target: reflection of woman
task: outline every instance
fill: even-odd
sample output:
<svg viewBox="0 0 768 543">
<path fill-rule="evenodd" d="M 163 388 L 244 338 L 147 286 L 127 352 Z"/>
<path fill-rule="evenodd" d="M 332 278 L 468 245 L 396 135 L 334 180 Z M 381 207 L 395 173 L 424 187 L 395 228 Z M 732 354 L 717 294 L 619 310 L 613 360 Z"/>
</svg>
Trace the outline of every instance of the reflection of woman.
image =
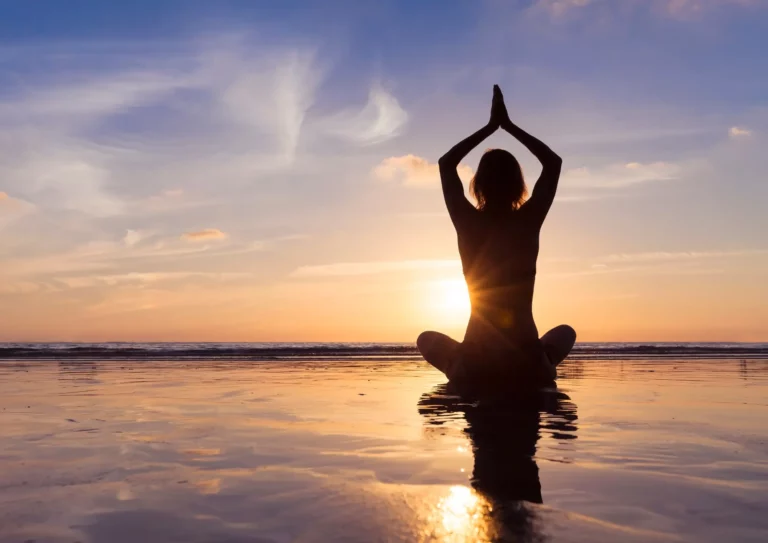
<svg viewBox="0 0 768 543">
<path fill-rule="evenodd" d="M 438 426 L 454 419 L 455 413 L 462 413 L 466 421 L 465 432 L 472 444 L 474 459 L 472 486 L 492 504 L 490 516 L 498 531 L 526 531 L 532 529 L 530 513 L 519 505 L 520 501 L 543 503 L 539 471 L 534 457 L 542 428 L 549 431 L 554 438 L 560 440 L 576 439 L 577 408 L 567 395 L 552 390 L 535 394 L 526 402 L 485 403 L 476 399 L 452 395 L 451 386 L 439 385 L 433 391 L 422 396 L 418 405 L 427 425 Z"/>
<path fill-rule="evenodd" d="M 454 147 L 439 160 L 440 171 L 445 202 L 456 230 L 463 269 L 469 290 L 472 310 L 463 343 L 436 332 L 423 332 L 416 341 L 424 358 L 454 381 L 499 377 L 499 372 L 508 370 L 518 378 L 542 384 L 555 378 L 557 365 L 568 355 L 576 339 L 575 331 L 567 325 L 558 326 L 540 338 L 532 315 L 532 305 L 540 229 L 555 196 L 562 161 L 550 148 L 512 123 L 508 116 L 500 88 L 495 86 L 489 123 Z M 526 187 L 519 164 L 513 155 L 502 149 L 488 149 L 481 159 L 470 188 L 478 203 L 476 208 L 466 198 L 456 168 L 465 156 L 498 128 L 502 128 L 515 137 L 541 161 L 543 170 L 530 198 L 525 201 Z"/>
</svg>

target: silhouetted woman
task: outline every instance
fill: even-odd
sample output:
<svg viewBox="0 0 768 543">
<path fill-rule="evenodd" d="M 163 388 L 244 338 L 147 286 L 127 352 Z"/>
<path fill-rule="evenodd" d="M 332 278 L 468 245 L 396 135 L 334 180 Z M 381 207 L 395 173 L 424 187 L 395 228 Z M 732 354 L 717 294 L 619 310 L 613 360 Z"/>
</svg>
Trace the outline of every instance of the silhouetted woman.
<svg viewBox="0 0 768 543">
<path fill-rule="evenodd" d="M 551 383 L 556 376 L 556 367 L 568 354 L 575 343 L 576 333 L 570 326 L 558 326 L 540 338 L 533 318 L 532 307 L 540 229 L 554 198 L 563 160 L 546 145 L 510 122 L 499 86 L 495 85 L 490 120 L 487 125 L 456 145 L 439 160 L 442 188 L 449 214 L 457 232 L 460 257 L 471 300 L 471 314 L 463 342 L 458 342 L 439 332 L 423 332 L 416 342 L 424 358 L 454 382 L 497 385 L 505 381 L 531 388 Z M 466 199 L 462 183 L 456 171 L 458 165 L 467 154 L 500 127 L 516 138 L 540 160 L 543 169 L 530 198 L 526 200 L 526 187 L 519 163 L 511 153 L 501 149 L 489 149 L 482 157 L 469 189 L 477 200 L 477 208 Z"/>
</svg>

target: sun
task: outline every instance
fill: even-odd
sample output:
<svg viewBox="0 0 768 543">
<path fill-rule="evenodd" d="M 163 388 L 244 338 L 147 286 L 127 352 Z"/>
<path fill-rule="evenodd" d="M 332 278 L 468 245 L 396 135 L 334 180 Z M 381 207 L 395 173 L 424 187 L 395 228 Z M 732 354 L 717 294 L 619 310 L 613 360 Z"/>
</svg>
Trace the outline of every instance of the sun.
<svg viewBox="0 0 768 543">
<path fill-rule="evenodd" d="M 435 309 L 445 316 L 453 320 L 467 320 L 471 309 L 469 296 L 466 284 L 463 280 L 443 280 L 435 283 L 436 288 L 435 299 Z"/>
</svg>

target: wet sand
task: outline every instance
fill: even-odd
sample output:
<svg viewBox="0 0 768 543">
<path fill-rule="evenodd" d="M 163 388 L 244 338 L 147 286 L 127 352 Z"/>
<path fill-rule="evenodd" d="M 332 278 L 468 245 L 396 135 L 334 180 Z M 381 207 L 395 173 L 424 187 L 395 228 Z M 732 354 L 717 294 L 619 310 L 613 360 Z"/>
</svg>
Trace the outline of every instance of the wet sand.
<svg viewBox="0 0 768 543">
<path fill-rule="evenodd" d="M 526 408 L 488 407 L 451 396 L 441 375 L 424 362 L 351 360 L 274 362 L 202 361 L 0 361 L 0 542 L 84 542 L 493 541 L 768 541 L 768 360 L 578 360 L 565 362 L 558 388 Z"/>
</svg>

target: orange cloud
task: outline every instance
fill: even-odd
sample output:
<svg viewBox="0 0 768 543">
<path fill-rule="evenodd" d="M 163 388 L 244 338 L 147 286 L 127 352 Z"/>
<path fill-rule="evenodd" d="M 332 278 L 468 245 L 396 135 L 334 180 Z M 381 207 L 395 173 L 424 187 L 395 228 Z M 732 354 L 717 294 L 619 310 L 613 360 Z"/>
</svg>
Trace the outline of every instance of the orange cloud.
<svg viewBox="0 0 768 543">
<path fill-rule="evenodd" d="M 729 136 L 733 138 L 745 137 L 749 136 L 753 133 L 748 129 L 736 126 L 729 128 Z"/>
<path fill-rule="evenodd" d="M 5 192 L 0 191 L 0 226 L 9 221 L 20 217 L 34 210 L 36 206 L 26 201 L 12 197 Z"/>
<path fill-rule="evenodd" d="M 382 181 L 394 181 L 408 187 L 428 187 L 439 183 L 439 169 L 437 163 L 431 163 L 427 159 L 411 154 L 401 156 L 385 158 L 373 171 L 373 175 Z M 459 165 L 458 170 L 459 176 L 467 182 L 473 175 L 473 170 L 465 165 Z"/>
<path fill-rule="evenodd" d="M 192 242 L 216 239 L 223 239 L 227 237 L 227 234 L 216 228 L 208 228 L 197 231 L 187 232 L 181 235 L 181 239 Z"/>
</svg>

